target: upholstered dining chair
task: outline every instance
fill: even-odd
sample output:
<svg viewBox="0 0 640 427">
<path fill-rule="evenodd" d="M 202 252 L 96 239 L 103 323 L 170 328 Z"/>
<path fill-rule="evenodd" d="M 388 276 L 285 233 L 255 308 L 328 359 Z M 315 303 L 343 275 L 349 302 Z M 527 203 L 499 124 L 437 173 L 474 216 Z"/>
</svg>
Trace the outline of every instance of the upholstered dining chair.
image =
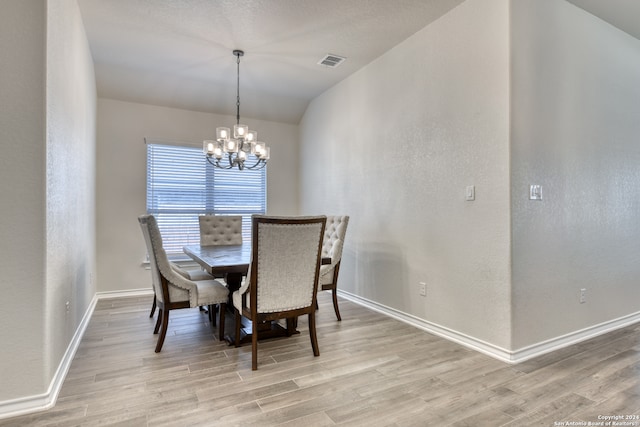
<svg viewBox="0 0 640 427">
<path fill-rule="evenodd" d="M 143 233 L 149 256 L 153 286 L 156 296 L 159 313 L 154 331 L 154 335 L 160 331 L 155 350 L 156 353 L 161 351 L 168 327 L 170 310 L 208 306 L 211 314 L 214 305 L 220 305 L 220 312 L 223 313 L 228 299 L 228 290 L 223 284 L 216 280 L 210 280 L 192 281 L 179 274 L 172 268 L 162 244 L 162 238 L 155 218 L 151 215 L 141 215 L 138 219 Z M 219 338 L 224 340 L 224 318 L 222 314 L 219 321 Z"/>
<path fill-rule="evenodd" d="M 318 278 L 321 261 L 322 240 L 326 221 L 326 216 L 302 217 L 278 217 L 259 215 L 252 215 L 252 254 L 248 274 L 239 290 L 232 295 L 233 304 L 235 309 L 235 345 L 240 346 L 240 335 L 241 315 L 246 317 L 252 321 L 252 370 L 257 370 L 258 323 L 288 318 L 288 324 L 301 315 L 308 314 L 309 332 L 314 356 L 320 356 L 316 333 L 315 318 Z"/>
<path fill-rule="evenodd" d="M 238 215 L 231 215 L 227 216 L 217 215 L 201 215 L 199 218 L 200 243 L 202 246 L 217 245 L 227 245 L 242 244 L 242 216 Z M 182 276 L 192 281 L 209 280 L 224 277 L 220 276 L 214 277 L 201 269 L 183 269 L 171 261 L 172 268 Z M 156 307 L 156 297 L 154 294 L 154 299 L 149 317 L 153 317 Z M 211 321 L 215 321 L 215 316 L 210 312 Z"/>
<path fill-rule="evenodd" d="M 319 291 L 331 290 L 332 294 L 334 310 L 338 321 L 342 321 L 338 306 L 337 291 L 337 284 L 344 242 L 347 228 L 349 220 L 349 216 L 327 216 L 327 220 L 323 239 L 322 256 L 331 258 L 331 264 L 321 265 L 320 269 L 319 284 Z"/>
</svg>

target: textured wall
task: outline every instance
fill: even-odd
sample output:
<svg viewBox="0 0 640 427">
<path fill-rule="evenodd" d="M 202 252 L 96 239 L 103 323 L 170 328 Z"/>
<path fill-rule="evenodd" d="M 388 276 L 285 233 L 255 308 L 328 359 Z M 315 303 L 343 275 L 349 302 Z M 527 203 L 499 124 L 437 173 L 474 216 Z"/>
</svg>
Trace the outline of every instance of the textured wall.
<svg viewBox="0 0 640 427">
<path fill-rule="evenodd" d="M 509 96 L 508 1 L 467 1 L 313 101 L 307 110 L 301 125 L 301 155 L 302 213 L 347 214 L 351 216 L 339 286 L 349 292 L 504 348 L 510 347 L 509 144 Z M 465 187 L 469 185 L 476 185 L 476 201 L 465 201 Z M 424 280 L 428 287 L 426 298 L 419 296 L 417 284 Z"/>
<path fill-rule="evenodd" d="M 640 231 L 637 214 L 640 209 L 640 145 L 640 42 L 589 14 L 563 1 L 512 1 L 512 162 L 513 282 L 514 350 L 523 347 L 640 311 L 640 289 L 638 285 L 640 253 Z M 528 187 L 532 184 L 543 185 L 543 201 L 528 201 Z M 587 303 L 579 304 L 580 288 L 587 288 Z"/>
<path fill-rule="evenodd" d="M 145 137 L 191 142 L 201 147 L 201 141 L 215 135 L 215 126 L 234 124 L 235 118 L 185 110 L 132 103 L 100 98 L 98 102 L 97 154 L 97 254 L 99 291 L 111 291 L 151 288 L 150 273 L 140 266 L 147 252 L 137 220 L 138 215 L 146 212 L 146 154 Z M 242 120 L 253 129 L 257 129 L 260 139 L 271 145 L 271 158 L 267 172 L 267 210 L 273 214 L 292 215 L 298 213 L 298 183 L 297 179 L 298 137 L 298 126 L 247 119 Z"/>
<path fill-rule="evenodd" d="M 0 221 L 2 244 L 0 248 L 0 287 L 3 292 L 3 307 L 0 311 L 0 339 L 4 343 L 0 352 L 0 404 L 25 397 L 46 399 L 53 376 L 95 292 L 91 279 L 94 268 L 94 213 L 95 84 L 91 57 L 75 0 L 48 2 L 11 0 L 3 2 L 0 17 L 0 142 L 2 149 L 0 160 L 0 192 L 2 199 Z M 68 314 L 65 304 L 68 300 L 70 305 Z"/>
<path fill-rule="evenodd" d="M 47 172 L 46 199 L 46 298 L 45 311 L 46 321 L 44 325 L 47 381 L 51 380 L 96 291 L 95 280 L 95 163 L 96 90 L 92 58 L 76 0 L 56 0 L 47 3 L 46 132 L 46 168 Z"/>
<path fill-rule="evenodd" d="M 3 2 L 0 17 L 0 107 L 0 195 L 2 202 L 0 206 L 0 287 L 3 293 L 3 306 L 0 310 L 0 340 L 3 344 L 0 355 L 0 401 L 43 392 L 46 388 L 43 372 L 43 316 L 45 269 L 45 252 L 43 243 L 45 238 L 45 120 L 44 89 L 46 8 L 44 2 L 14 0 Z"/>
</svg>

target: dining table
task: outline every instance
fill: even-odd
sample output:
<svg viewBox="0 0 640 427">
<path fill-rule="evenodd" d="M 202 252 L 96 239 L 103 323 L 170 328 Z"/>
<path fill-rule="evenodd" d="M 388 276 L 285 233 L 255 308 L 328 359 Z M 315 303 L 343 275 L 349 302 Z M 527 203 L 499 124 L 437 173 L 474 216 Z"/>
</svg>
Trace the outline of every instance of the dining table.
<svg viewBox="0 0 640 427">
<path fill-rule="evenodd" d="M 251 245 L 246 243 L 238 245 L 188 245 L 183 247 L 183 251 L 206 271 L 213 276 L 224 279 L 229 290 L 229 300 L 227 307 L 233 311 L 232 294 L 240 288 L 243 278 L 247 274 L 251 260 Z M 288 319 L 286 329 L 276 322 L 268 322 L 258 325 L 259 339 L 264 339 L 289 335 L 299 333 L 296 329 L 297 319 Z M 240 343 L 251 342 L 251 322 L 242 316 L 241 338 Z M 231 344 L 235 344 L 235 337 L 225 333 L 224 339 Z M 321 264 L 331 264 L 331 258 L 322 256 Z"/>
<path fill-rule="evenodd" d="M 242 278 L 247 274 L 251 257 L 251 245 L 247 244 L 241 244 L 239 245 L 189 245 L 183 247 L 183 252 L 195 261 L 207 272 L 215 277 L 222 277 L 225 279 L 230 295 L 241 287 Z"/>
</svg>

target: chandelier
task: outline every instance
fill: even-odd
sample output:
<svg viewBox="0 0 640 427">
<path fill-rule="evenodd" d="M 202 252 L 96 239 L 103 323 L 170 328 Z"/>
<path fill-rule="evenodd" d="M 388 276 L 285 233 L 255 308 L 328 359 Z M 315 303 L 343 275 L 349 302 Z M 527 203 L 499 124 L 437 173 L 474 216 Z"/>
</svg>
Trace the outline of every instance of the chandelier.
<svg viewBox="0 0 640 427">
<path fill-rule="evenodd" d="M 244 55 L 243 50 L 233 50 L 233 55 L 237 57 L 237 80 L 236 123 L 233 127 L 233 136 L 229 127 L 216 127 L 216 140 L 203 140 L 203 150 L 209 163 L 218 168 L 225 169 L 230 169 L 237 166 L 239 170 L 248 169 L 252 170 L 264 168 L 270 157 L 270 148 L 263 142 L 257 141 L 257 132 L 248 129 L 248 126 L 240 124 L 240 94 L 239 90 L 240 82 L 239 74 L 240 62 L 240 57 Z M 255 164 L 248 165 L 244 164 L 250 154 L 254 156 L 256 160 Z"/>
</svg>

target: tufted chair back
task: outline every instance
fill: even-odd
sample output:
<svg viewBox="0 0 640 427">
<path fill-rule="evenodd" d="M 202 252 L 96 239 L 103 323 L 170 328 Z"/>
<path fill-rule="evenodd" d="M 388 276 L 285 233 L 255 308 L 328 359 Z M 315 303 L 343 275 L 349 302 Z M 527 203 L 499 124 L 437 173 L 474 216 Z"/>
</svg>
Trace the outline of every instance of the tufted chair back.
<svg viewBox="0 0 640 427">
<path fill-rule="evenodd" d="M 322 254 L 323 257 L 331 257 L 331 265 L 322 265 L 320 269 L 319 286 L 319 290 L 332 290 L 334 310 L 338 320 L 341 320 L 337 298 L 337 282 L 346 232 L 349 220 L 349 216 L 327 216 L 327 219 L 323 241 Z"/>
<path fill-rule="evenodd" d="M 325 266 L 327 270 L 331 268 L 341 260 L 343 245 L 349 220 L 349 216 L 327 216 L 327 220 L 325 230 L 323 241 L 322 255 L 332 257 L 331 266 Z"/>
<path fill-rule="evenodd" d="M 203 215 L 199 216 L 200 236 L 200 245 L 205 246 L 230 245 L 243 244 L 242 233 L 242 216 Z"/>
</svg>

